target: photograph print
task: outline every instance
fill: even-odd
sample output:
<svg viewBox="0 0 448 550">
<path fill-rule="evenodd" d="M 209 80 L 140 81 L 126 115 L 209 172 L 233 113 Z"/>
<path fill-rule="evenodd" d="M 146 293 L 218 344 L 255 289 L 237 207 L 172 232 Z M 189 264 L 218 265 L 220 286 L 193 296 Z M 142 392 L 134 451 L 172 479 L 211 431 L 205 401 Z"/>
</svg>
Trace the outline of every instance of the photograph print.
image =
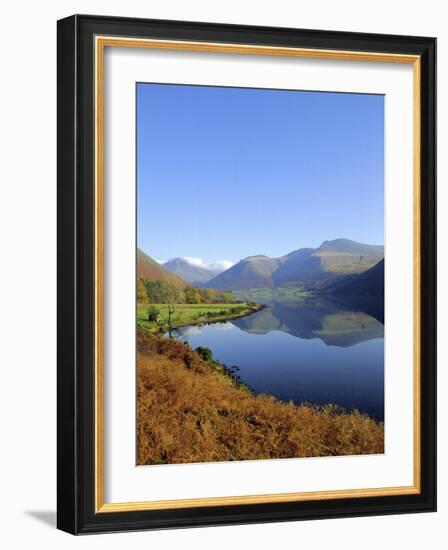
<svg viewBox="0 0 448 550">
<path fill-rule="evenodd" d="M 136 262 L 136 339 L 137 357 L 136 402 L 137 465 L 174 464 L 384 454 L 384 95 L 172 84 L 137 83 L 136 131 L 137 239 Z"/>
</svg>

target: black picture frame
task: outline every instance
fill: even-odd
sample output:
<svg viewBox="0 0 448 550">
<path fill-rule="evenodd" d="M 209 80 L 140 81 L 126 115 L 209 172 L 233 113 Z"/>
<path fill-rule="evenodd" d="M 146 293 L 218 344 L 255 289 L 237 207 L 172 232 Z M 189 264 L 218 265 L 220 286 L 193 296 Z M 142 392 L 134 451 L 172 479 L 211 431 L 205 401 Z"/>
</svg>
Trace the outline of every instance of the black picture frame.
<svg viewBox="0 0 448 550">
<path fill-rule="evenodd" d="M 254 523 L 436 511 L 436 159 L 436 38 L 263 27 L 78 15 L 58 21 L 58 172 L 58 382 L 57 416 L 58 420 L 57 527 L 72 534 Z M 93 44 L 97 35 L 269 46 L 385 53 L 420 56 L 421 66 L 420 182 L 421 250 L 421 305 L 420 324 L 421 346 L 421 408 L 420 425 L 421 489 L 419 494 L 378 496 L 307 501 L 95 513 L 95 433 L 94 426 L 95 404 L 94 351 L 95 295 L 95 228 L 94 65 Z"/>
</svg>

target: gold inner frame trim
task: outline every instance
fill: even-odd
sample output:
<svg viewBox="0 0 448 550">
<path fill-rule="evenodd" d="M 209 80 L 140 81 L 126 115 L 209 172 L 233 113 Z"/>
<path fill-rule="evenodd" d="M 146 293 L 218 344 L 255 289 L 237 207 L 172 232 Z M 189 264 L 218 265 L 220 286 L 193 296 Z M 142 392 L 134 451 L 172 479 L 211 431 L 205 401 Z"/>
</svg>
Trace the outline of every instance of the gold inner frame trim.
<svg viewBox="0 0 448 550">
<path fill-rule="evenodd" d="M 253 504 L 291 502 L 419 494 L 421 490 L 421 433 L 420 416 L 421 398 L 420 379 L 421 367 L 420 363 L 421 259 L 420 169 L 421 161 L 420 125 L 421 107 L 420 89 L 421 85 L 420 57 L 415 55 L 283 47 L 279 47 L 221 43 L 96 36 L 94 45 L 95 73 L 95 366 L 95 465 L 95 513 L 102 513 Z M 414 317 L 413 333 L 414 337 L 413 362 L 413 485 L 409 486 L 286 493 L 152 501 L 109 503 L 104 502 L 104 56 L 106 47 L 138 48 L 252 55 L 260 55 L 337 60 L 403 63 L 413 64 L 413 279 Z"/>
</svg>

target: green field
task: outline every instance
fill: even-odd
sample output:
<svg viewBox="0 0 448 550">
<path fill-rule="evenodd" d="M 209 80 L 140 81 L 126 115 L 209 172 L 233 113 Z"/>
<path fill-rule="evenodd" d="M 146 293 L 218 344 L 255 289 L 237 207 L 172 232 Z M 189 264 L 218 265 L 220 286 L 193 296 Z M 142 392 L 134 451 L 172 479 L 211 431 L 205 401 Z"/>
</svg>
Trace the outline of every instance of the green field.
<svg viewBox="0 0 448 550">
<path fill-rule="evenodd" d="M 171 324 L 172 328 L 178 328 L 182 326 L 207 323 L 208 322 L 218 322 L 240 317 L 245 316 L 259 310 L 263 307 L 257 304 L 239 303 L 198 304 L 182 304 L 174 304 L 174 311 Z M 168 304 L 151 304 L 137 303 L 137 325 L 155 331 L 161 331 L 165 332 L 168 328 Z M 148 312 L 149 308 L 157 308 L 161 317 L 156 321 L 148 321 Z"/>
<path fill-rule="evenodd" d="M 301 300 L 312 295 L 312 293 L 301 287 L 283 287 L 275 289 L 265 288 L 256 288 L 246 291 L 233 291 L 234 296 L 238 299 L 243 300 L 247 300 L 256 302 L 261 301 L 296 301 Z"/>
</svg>

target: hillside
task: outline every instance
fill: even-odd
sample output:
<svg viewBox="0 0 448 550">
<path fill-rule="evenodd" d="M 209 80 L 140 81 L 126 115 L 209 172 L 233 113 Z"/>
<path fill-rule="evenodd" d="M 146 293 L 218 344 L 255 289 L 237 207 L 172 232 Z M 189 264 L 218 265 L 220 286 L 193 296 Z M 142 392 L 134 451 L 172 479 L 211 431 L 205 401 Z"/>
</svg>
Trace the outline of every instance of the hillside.
<svg viewBox="0 0 448 550">
<path fill-rule="evenodd" d="M 275 288 L 287 286 L 301 286 L 311 290 L 323 289 L 339 280 L 367 271 L 381 260 L 384 255 L 384 247 L 360 243 L 346 239 L 337 239 L 332 241 L 324 241 L 319 248 L 305 248 L 299 249 L 279 258 L 270 258 L 266 256 L 252 256 L 242 260 L 231 268 L 210 280 L 206 285 L 210 287 L 236 291 L 248 290 L 252 288 Z"/>
<path fill-rule="evenodd" d="M 181 278 L 174 274 L 167 271 L 159 264 L 148 255 L 141 250 L 137 248 L 137 278 L 141 278 L 156 281 L 162 281 L 171 283 L 182 288 L 186 286 L 186 283 Z"/>
<path fill-rule="evenodd" d="M 384 258 L 368 270 L 349 279 L 337 283 L 328 289 L 334 294 L 355 295 L 370 297 L 374 297 L 384 295 Z"/>
<path fill-rule="evenodd" d="M 140 329 L 137 336 L 137 412 L 138 464 L 164 464 L 346 455 L 377 454 L 384 452 L 384 425 L 356 412 L 343 412 L 332 405 L 321 407 L 280 402 L 270 396 L 253 394 L 211 357 L 194 351 L 187 345 L 174 339 L 160 338 Z"/>
<path fill-rule="evenodd" d="M 210 270 L 200 266 L 192 264 L 188 260 L 178 257 L 180 258 L 174 258 L 163 264 L 163 269 L 177 275 L 187 282 L 193 284 L 205 283 L 217 275 Z"/>
<path fill-rule="evenodd" d="M 324 252 L 341 252 L 358 255 L 364 255 L 373 256 L 377 255 L 382 256 L 384 253 L 384 246 L 380 245 L 372 245 L 360 243 L 352 240 L 340 238 L 330 241 L 324 241 L 319 248 L 319 251 Z"/>
<path fill-rule="evenodd" d="M 234 290 L 248 290 L 254 288 L 272 288 L 274 285 L 272 279 L 272 275 L 279 266 L 280 260 L 261 255 L 246 258 L 214 278 L 207 283 L 208 287 L 217 289 Z"/>
<path fill-rule="evenodd" d="M 346 239 L 338 239 L 331 241 L 324 241 L 318 249 L 301 249 L 293 252 L 284 257 L 279 269 L 273 274 L 273 281 L 276 286 L 295 284 L 301 284 L 308 287 L 323 288 L 337 278 L 343 276 L 361 273 L 369 269 L 384 257 L 384 247 L 359 243 Z"/>
</svg>

